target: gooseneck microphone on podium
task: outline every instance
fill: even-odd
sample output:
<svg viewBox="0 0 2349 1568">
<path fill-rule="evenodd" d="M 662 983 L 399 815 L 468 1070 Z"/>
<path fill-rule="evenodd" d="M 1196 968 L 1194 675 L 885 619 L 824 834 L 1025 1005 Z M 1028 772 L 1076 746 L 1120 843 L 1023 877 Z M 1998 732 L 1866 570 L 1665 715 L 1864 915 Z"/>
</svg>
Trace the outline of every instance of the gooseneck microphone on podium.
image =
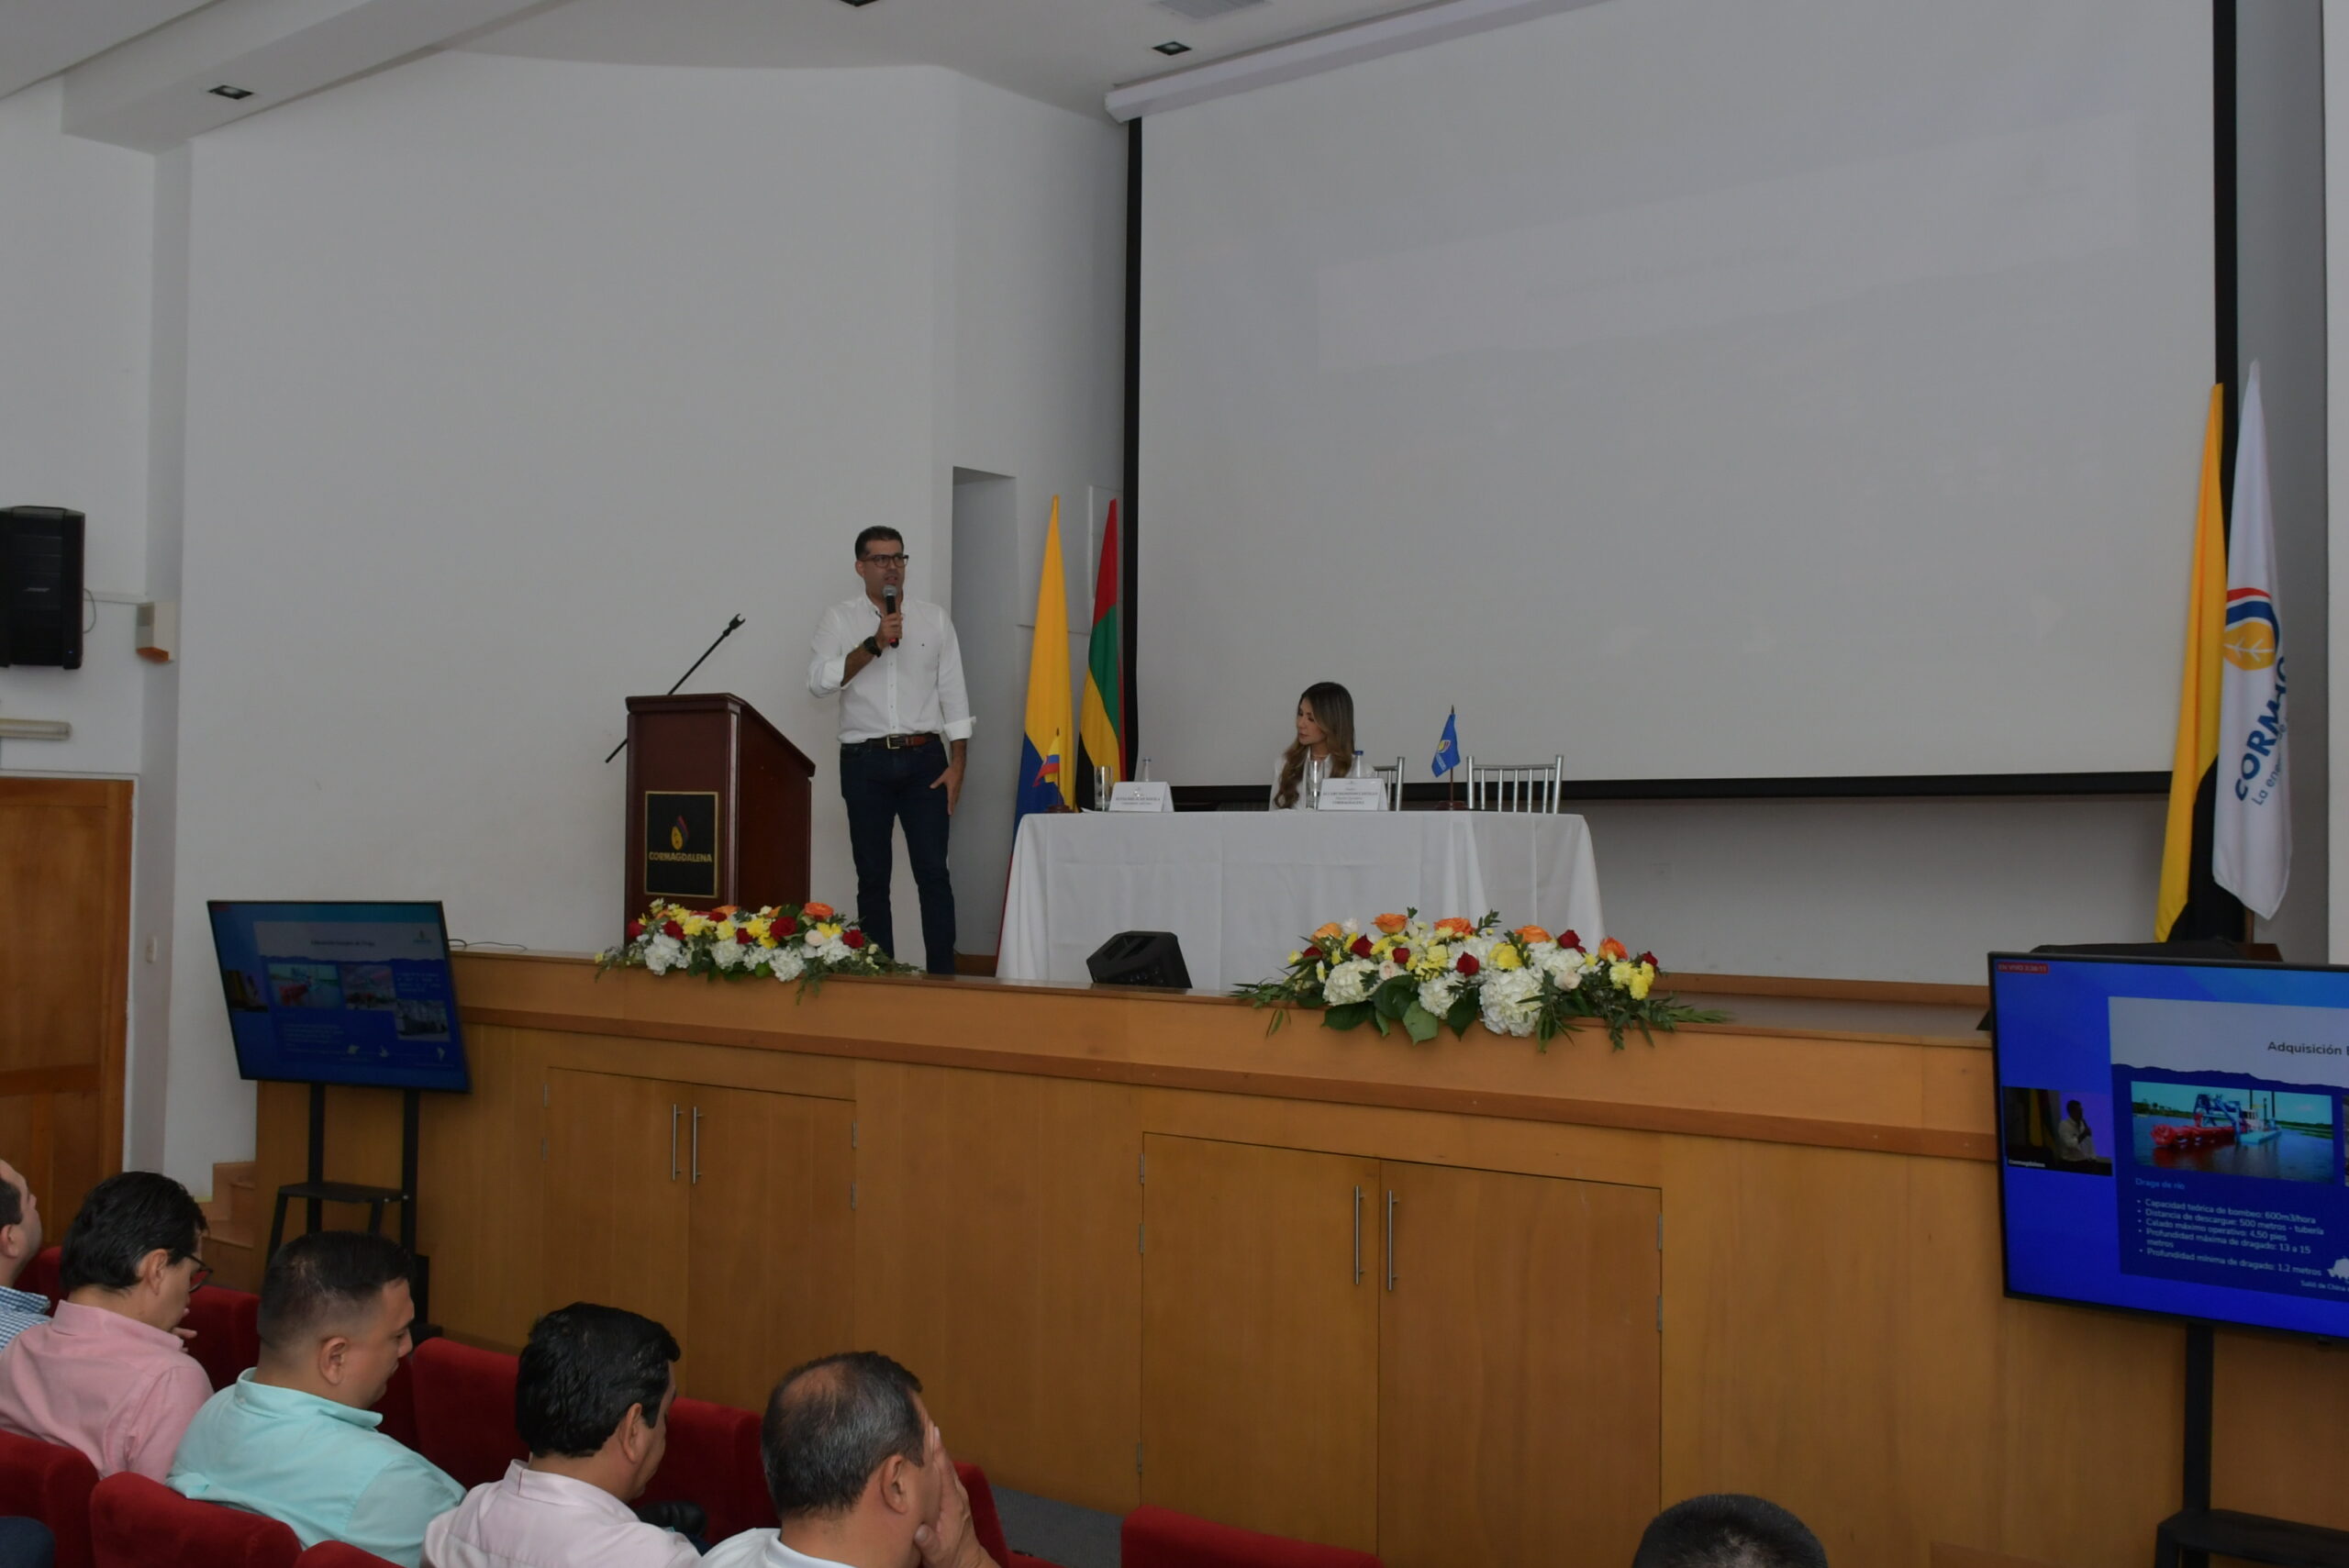
<svg viewBox="0 0 2349 1568">
<path fill-rule="evenodd" d="M 737 613 L 709 646 L 663 695 L 674 695 L 710 656 L 723 641 L 744 624 L 744 618 Z M 603 759 L 607 764 L 625 750 L 628 743 L 625 738 Z"/>
<path fill-rule="evenodd" d="M 894 615 L 897 612 L 898 597 L 898 589 L 893 584 L 885 584 L 883 591 L 885 614 Z M 900 643 L 901 637 L 891 637 L 888 646 L 895 647 Z"/>
</svg>

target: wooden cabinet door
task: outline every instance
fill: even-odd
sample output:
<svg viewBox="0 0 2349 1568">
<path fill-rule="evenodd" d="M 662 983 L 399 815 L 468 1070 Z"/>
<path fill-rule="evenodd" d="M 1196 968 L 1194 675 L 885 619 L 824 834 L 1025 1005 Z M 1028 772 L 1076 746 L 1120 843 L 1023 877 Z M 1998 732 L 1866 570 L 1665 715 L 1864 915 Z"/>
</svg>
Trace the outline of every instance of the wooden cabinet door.
<svg viewBox="0 0 2349 1568">
<path fill-rule="evenodd" d="M 1378 1504 L 1378 1299 L 1373 1211 L 1380 1168 L 1374 1160 L 1162 1136 L 1144 1139 L 1141 1493 L 1145 1501 L 1239 1526 L 1364 1551 L 1375 1548 Z"/>
<path fill-rule="evenodd" d="M 783 1372 L 813 1357 L 853 1348 L 854 1250 L 849 1102 L 697 1084 L 688 1087 L 689 1284 L 679 1385 L 696 1396 L 759 1411 Z"/>
<path fill-rule="evenodd" d="M 685 1164 L 690 1090 L 661 1081 L 556 1068 L 547 1073 L 548 1159 L 544 1188 L 542 1263 L 546 1310 L 580 1300 L 623 1307 L 656 1318 L 683 1340 L 686 1323 L 689 1185 Z"/>
<path fill-rule="evenodd" d="M 1392 1568 L 1496 1568 L 1547 1561 L 1629 1562 L 1646 1523 L 1660 1505 L 1661 1415 L 1659 1193 L 1653 1189 L 1389 1162 L 1384 1187 L 1394 1195 L 1392 1287 L 1379 1290 L 1380 1558 Z"/>
</svg>

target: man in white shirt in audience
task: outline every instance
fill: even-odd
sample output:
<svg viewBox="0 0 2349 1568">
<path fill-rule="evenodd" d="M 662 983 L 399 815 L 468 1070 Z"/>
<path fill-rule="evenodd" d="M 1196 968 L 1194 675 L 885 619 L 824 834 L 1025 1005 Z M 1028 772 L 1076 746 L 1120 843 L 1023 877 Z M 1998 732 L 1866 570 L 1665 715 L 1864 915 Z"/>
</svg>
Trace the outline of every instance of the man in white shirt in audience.
<svg viewBox="0 0 2349 1568">
<path fill-rule="evenodd" d="M 907 854 L 919 899 L 926 968 L 934 975 L 954 973 L 955 909 L 947 861 L 950 820 L 962 787 L 972 721 L 956 633 L 942 607 L 899 595 L 895 611 L 886 608 L 890 595 L 901 595 L 908 560 L 899 533 L 876 525 L 856 536 L 856 570 L 865 591 L 826 609 L 813 639 L 808 687 L 818 698 L 840 694 L 841 781 L 858 884 L 858 918 L 865 936 L 896 957 L 890 895 L 896 824 L 904 823 Z"/>
<path fill-rule="evenodd" d="M 427 1525 L 462 1500 L 463 1488 L 431 1462 L 377 1429 L 383 1418 L 373 1410 L 409 1349 L 414 1314 L 406 1251 L 386 1238 L 350 1231 L 320 1231 L 287 1241 L 267 1265 L 259 1310 L 261 1363 L 211 1397 L 188 1427 L 168 1481 L 183 1496 L 262 1513 L 288 1524 L 306 1549 L 326 1540 L 343 1540 L 408 1568 L 418 1568 Z"/>
<path fill-rule="evenodd" d="M 425 1568 L 696 1568 L 701 1556 L 685 1538 L 639 1519 L 628 1505 L 648 1485 L 664 1457 L 679 1346 L 662 1324 L 619 1308 L 581 1303 L 547 1314 L 534 1325 L 519 1360 L 515 1413 L 529 1460 L 513 1462 L 502 1480 L 473 1488 L 457 1508 L 435 1519 L 425 1533 Z"/>
<path fill-rule="evenodd" d="M 920 1398 L 918 1380 L 893 1360 L 875 1352 L 860 1351 L 822 1358 L 786 1373 L 770 1398 L 762 1427 L 762 1458 L 781 1529 L 747 1531 L 718 1545 L 703 1562 L 710 1568 L 996 1568 L 973 1534 L 967 1495 Z"/>
<path fill-rule="evenodd" d="M 0 1161 L 0 1350 L 4 1350 L 26 1329 L 48 1319 L 48 1298 L 14 1288 L 17 1277 L 43 1245 L 42 1225 L 36 1199 L 24 1177 L 5 1161 Z"/>
</svg>

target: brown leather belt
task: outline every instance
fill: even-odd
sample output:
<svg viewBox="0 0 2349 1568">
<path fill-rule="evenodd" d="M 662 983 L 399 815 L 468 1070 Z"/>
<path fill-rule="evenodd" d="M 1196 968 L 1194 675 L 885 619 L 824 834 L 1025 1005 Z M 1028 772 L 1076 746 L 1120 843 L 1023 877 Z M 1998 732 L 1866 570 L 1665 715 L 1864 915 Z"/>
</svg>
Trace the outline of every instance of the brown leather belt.
<svg viewBox="0 0 2349 1568">
<path fill-rule="evenodd" d="M 933 733 L 924 733 L 884 736 L 849 744 L 846 749 L 863 749 L 895 751 L 925 746 L 937 738 Z"/>
</svg>

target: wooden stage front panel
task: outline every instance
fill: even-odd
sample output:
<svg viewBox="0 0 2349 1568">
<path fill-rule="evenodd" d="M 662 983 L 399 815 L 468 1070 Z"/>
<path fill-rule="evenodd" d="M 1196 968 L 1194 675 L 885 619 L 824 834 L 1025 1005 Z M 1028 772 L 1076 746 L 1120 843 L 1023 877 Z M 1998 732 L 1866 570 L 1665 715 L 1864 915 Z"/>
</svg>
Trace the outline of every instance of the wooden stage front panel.
<svg viewBox="0 0 2349 1568">
<path fill-rule="evenodd" d="M 1639 1523 L 1664 1502 L 1712 1489 L 1760 1492 L 1802 1514 L 1838 1562 L 1910 1565 L 2006 1555 L 2066 1568 L 2133 1566 L 2177 1498 L 2184 1335 L 2175 1326 L 2001 1297 L 1989 1052 L 1984 1039 L 1702 1025 L 1617 1052 L 1592 1031 L 1539 1049 L 1482 1032 L 1424 1046 L 1298 1019 L 1268 1037 L 1265 1015 L 1228 1000 L 974 982 L 836 981 L 804 1004 L 779 984 L 596 973 L 584 959 L 467 955 L 457 961 L 477 1092 L 426 1102 L 420 1219 L 440 1322 L 475 1343 L 518 1345 L 535 1314 L 583 1295 L 652 1311 L 681 1332 L 687 1391 L 750 1405 L 791 1361 L 852 1344 L 886 1350 L 918 1373 L 951 1445 L 1001 1484 L 1117 1512 L 1146 1500 L 1381 1551 L 1396 1568 L 1536 1559 L 1623 1562 Z M 2218 1501 L 2348 1529 L 2349 1358 L 2295 1341 L 2220 1336 Z M 397 1171 L 397 1095 L 330 1091 L 328 1176 L 384 1182 Z M 306 1091 L 261 1087 L 260 1191 L 303 1173 Z"/>
</svg>

